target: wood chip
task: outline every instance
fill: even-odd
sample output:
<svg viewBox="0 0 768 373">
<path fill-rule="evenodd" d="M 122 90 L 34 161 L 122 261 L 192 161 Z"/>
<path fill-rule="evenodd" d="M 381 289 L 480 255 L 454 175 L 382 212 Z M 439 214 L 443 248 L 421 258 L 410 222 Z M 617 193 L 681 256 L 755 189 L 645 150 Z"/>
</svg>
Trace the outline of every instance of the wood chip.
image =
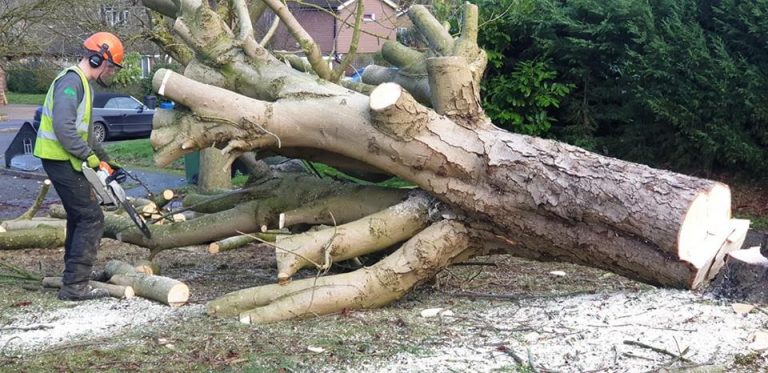
<svg viewBox="0 0 768 373">
<path fill-rule="evenodd" d="M 759 330 L 755 332 L 752 339 L 752 343 L 749 346 L 750 349 L 756 351 L 764 351 L 768 350 L 768 331 Z"/>
<path fill-rule="evenodd" d="M 741 315 L 745 315 L 751 312 L 755 307 L 755 306 L 750 304 L 734 303 L 733 305 L 732 303 L 732 308 L 737 314 Z"/>
<path fill-rule="evenodd" d="M 443 308 L 433 308 L 429 309 L 425 309 L 420 312 L 421 317 L 427 318 L 436 317 L 442 310 L 443 312 Z"/>
</svg>

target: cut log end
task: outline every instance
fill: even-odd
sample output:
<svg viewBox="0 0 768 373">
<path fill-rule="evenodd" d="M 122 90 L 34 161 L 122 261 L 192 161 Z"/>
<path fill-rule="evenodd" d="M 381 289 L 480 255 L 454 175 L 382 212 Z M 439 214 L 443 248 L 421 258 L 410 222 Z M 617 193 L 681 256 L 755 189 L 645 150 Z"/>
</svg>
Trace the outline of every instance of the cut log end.
<svg viewBox="0 0 768 373">
<path fill-rule="evenodd" d="M 220 251 L 220 245 L 217 243 L 210 243 L 208 247 L 208 252 L 211 254 L 218 254 Z"/>
<path fill-rule="evenodd" d="M 172 287 L 168 292 L 167 300 L 167 304 L 172 307 L 179 307 L 187 303 L 189 298 L 189 289 L 187 285 L 182 283 L 179 283 Z"/>
<path fill-rule="evenodd" d="M 167 189 L 165 189 L 162 193 L 163 199 L 168 200 L 169 200 L 173 199 L 175 194 L 173 190 Z"/>
<path fill-rule="evenodd" d="M 375 111 L 380 111 L 385 109 L 396 103 L 402 93 L 402 88 L 397 83 L 385 83 L 378 86 L 370 95 L 370 108 Z"/>
<path fill-rule="evenodd" d="M 729 222 L 731 215 L 731 194 L 728 186 L 716 182 L 708 192 L 699 194 L 692 202 L 686 214 L 679 230 L 678 243 L 678 255 L 680 259 L 692 263 L 696 268 L 700 268 L 716 254 L 723 241 L 730 233 L 731 228 Z M 718 237 L 717 241 L 712 239 Z"/>
</svg>

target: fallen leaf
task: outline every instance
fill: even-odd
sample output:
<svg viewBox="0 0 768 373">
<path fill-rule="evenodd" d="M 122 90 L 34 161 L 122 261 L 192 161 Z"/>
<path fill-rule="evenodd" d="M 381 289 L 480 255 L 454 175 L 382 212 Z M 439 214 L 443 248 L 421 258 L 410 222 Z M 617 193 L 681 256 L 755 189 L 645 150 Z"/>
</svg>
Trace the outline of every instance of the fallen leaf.
<svg viewBox="0 0 768 373">
<path fill-rule="evenodd" d="M 308 350 L 312 352 L 319 353 L 325 352 L 325 349 L 321 347 L 308 346 L 307 349 Z"/>
<path fill-rule="evenodd" d="M 732 303 L 732 308 L 737 314 L 741 315 L 745 315 L 751 312 L 755 307 L 755 306 L 750 304 Z"/>
</svg>

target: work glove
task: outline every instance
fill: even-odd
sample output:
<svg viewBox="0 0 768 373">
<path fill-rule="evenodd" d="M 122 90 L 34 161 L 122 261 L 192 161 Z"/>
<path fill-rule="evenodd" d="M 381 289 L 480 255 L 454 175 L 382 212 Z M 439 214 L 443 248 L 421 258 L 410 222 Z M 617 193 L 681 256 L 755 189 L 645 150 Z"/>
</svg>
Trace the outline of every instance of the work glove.
<svg viewBox="0 0 768 373">
<path fill-rule="evenodd" d="M 88 156 L 86 160 L 87 164 L 88 167 L 93 169 L 98 168 L 101 161 L 100 160 L 95 154 L 92 154 Z"/>
</svg>

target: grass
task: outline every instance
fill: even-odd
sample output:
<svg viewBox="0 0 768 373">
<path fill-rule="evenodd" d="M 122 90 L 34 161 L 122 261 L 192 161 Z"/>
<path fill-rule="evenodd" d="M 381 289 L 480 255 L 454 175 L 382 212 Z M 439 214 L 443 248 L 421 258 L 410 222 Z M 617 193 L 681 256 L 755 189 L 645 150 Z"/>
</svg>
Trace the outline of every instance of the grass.
<svg viewBox="0 0 768 373">
<path fill-rule="evenodd" d="M 137 139 L 133 140 L 127 140 L 109 143 L 103 146 L 111 158 L 125 165 L 129 165 L 133 167 L 151 169 L 158 169 L 155 165 L 153 158 L 153 151 L 149 139 Z M 167 171 L 168 168 L 175 170 L 183 170 L 184 166 L 183 159 L 178 159 L 162 170 Z"/>
<path fill-rule="evenodd" d="M 7 92 L 7 98 L 9 104 L 15 104 L 38 105 L 42 105 L 44 102 L 46 94 L 35 94 L 23 93 Z"/>
</svg>

